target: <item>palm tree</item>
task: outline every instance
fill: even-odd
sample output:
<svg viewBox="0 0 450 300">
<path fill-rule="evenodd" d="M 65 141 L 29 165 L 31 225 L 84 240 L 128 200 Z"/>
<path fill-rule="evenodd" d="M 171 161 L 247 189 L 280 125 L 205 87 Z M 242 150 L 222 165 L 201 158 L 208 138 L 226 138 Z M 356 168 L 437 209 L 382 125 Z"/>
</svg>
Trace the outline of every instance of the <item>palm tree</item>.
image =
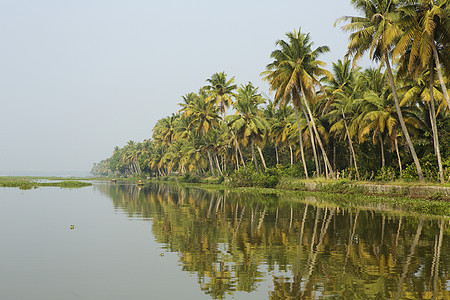
<svg viewBox="0 0 450 300">
<path fill-rule="evenodd" d="M 211 78 L 206 80 L 210 84 L 204 87 L 204 88 L 208 95 L 206 101 L 214 104 L 216 108 L 220 108 L 221 113 L 226 115 L 226 109 L 234 103 L 232 99 L 235 95 L 233 91 L 236 90 L 237 86 L 234 82 L 234 76 L 229 81 L 226 77 L 227 75 L 223 72 L 213 74 Z"/>
<path fill-rule="evenodd" d="M 259 169 L 254 149 L 255 143 L 262 141 L 264 136 L 269 131 L 269 124 L 266 119 L 262 115 L 262 111 L 258 109 L 258 105 L 265 103 L 265 99 L 258 93 L 258 88 L 253 87 L 252 83 L 248 83 L 246 86 L 242 85 L 238 90 L 234 107 L 236 110 L 236 115 L 231 115 L 226 117 L 226 120 L 231 128 L 235 133 L 244 146 L 251 145 L 252 155 L 256 170 L 259 174 Z"/>
<path fill-rule="evenodd" d="M 332 111 L 328 112 L 328 116 L 334 119 L 334 131 L 343 124 L 345 129 L 345 135 L 349 142 L 350 152 L 352 156 L 358 180 L 360 180 L 360 177 L 355 153 L 352 140 L 352 136 L 350 133 L 347 122 L 347 118 L 345 112 L 347 112 L 347 114 L 352 111 L 353 99 L 356 90 L 355 83 L 355 75 L 356 71 L 351 70 L 351 62 L 346 58 L 343 63 L 340 59 L 337 63 L 333 63 L 333 79 L 328 80 L 328 84 L 325 88 L 329 97 L 329 102 L 332 107 Z M 351 165 L 351 159 L 350 161 L 350 167 Z"/>
<path fill-rule="evenodd" d="M 264 80 L 269 82 L 271 91 L 276 91 L 275 100 L 277 104 L 280 102 L 287 103 L 292 100 L 297 117 L 298 116 L 297 109 L 300 106 L 309 125 L 311 121 L 311 133 L 313 152 L 315 154 L 316 168 L 318 172 L 317 159 L 313 137 L 314 135 L 322 151 L 325 164 L 334 179 L 334 174 L 319 134 L 309 105 L 315 98 L 315 88 L 320 85 L 317 77 L 325 75 L 331 77 L 331 74 L 322 67 L 325 63 L 317 59 L 319 55 L 330 50 L 327 46 L 321 46 L 313 50 L 309 34 L 303 34 L 300 30 L 286 34 L 288 41 L 280 40 L 275 44 L 282 49 L 273 51 L 270 56 L 275 60 L 266 67 L 267 71 L 263 72 Z M 299 122 L 297 122 L 299 129 L 299 140 L 302 149 L 301 132 Z M 307 175 L 306 164 L 302 154 L 302 161 Z"/>
<path fill-rule="evenodd" d="M 418 73 L 427 66 L 433 69 L 433 60 L 445 100 L 450 111 L 450 102 L 448 92 L 442 75 L 441 66 L 441 61 L 448 66 L 450 62 L 448 48 L 450 41 L 450 32 L 449 28 L 450 18 L 450 6 L 447 0 L 418 0 L 409 3 L 399 8 L 402 14 L 399 24 L 404 32 L 395 49 L 393 55 L 395 57 L 402 56 L 408 53 L 408 68 L 411 73 L 418 69 Z M 432 77 L 432 71 L 429 76 Z"/>
<path fill-rule="evenodd" d="M 434 67 L 428 71 L 422 73 L 423 76 L 413 79 L 407 80 L 403 88 L 405 91 L 403 98 L 402 103 L 408 103 L 414 105 L 422 102 L 426 103 L 429 112 L 429 116 L 433 137 L 433 145 L 438 164 L 439 176 L 441 183 L 444 183 L 443 167 L 441 158 L 438 134 L 437 129 L 435 106 L 434 99 L 443 100 L 443 94 L 435 87 L 434 72 Z M 426 80 L 427 76 L 430 80 Z M 433 66 L 432 61 L 430 66 Z"/>
<path fill-rule="evenodd" d="M 389 56 L 401 36 L 402 32 L 397 23 L 399 18 L 398 5 L 399 1 L 387 0 L 351 0 L 352 5 L 364 15 L 360 17 L 356 17 L 346 16 L 338 20 L 350 21 L 350 23 L 341 27 L 346 31 L 352 32 L 350 36 L 350 42 L 348 48 L 348 55 L 354 55 L 354 64 L 364 53 L 368 51 L 371 59 L 377 61 L 382 61 L 386 66 L 396 110 L 402 130 L 414 161 L 420 182 L 424 182 L 424 178 L 421 166 L 406 126 L 400 106 L 400 102 L 397 94 L 397 90 L 393 74 L 390 63 Z"/>
<path fill-rule="evenodd" d="M 292 146 L 290 141 L 290 137 L 292 136 L 294 126 L 294 122 L 292 122 L 291 117 L 294 113 L 293 108 L 288 105 L 283 105 L 274 113 L 274 121 L 271 127 L 271 133 L 276 146 L 277 147 L 279 143 L 287 143 L 289 148 L 291 151 L 291 165 L 293 164 L 292 151 Z M 278 154 L 277 156 L 277 164 L 278 162 Z"/>
</svg>

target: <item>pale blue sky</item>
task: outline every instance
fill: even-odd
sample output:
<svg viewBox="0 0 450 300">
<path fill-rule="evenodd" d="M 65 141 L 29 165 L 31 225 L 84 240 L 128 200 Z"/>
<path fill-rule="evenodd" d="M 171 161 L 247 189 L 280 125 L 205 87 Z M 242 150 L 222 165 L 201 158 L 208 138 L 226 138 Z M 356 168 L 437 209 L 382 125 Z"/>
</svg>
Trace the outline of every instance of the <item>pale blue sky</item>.
<svg viewBox="0 0 450 300">
<path fill-rule="evenodd" d="M 151 131 L 157 120 L 178 111 L 181 96 L 189 92 L 196 92 L 213 73 L 222 71 L 235 78 L 238 85 L 252 81 L 263 93 L 268 93 L 268 85 L 261 80 L 260 74 L 270 62 L 270 54 L 275 48 L 276 40 L 285 38 L 285 33 L 301 27 L 303 32 L 310 32 L 315 46 L 328 45 L 332 51 L 322 57 L 330 70 L 331 63 L 343 57 L 346 51 L 348 35 L 332 25 L 342 15 L 355 15 L 349 0 L 297 1 L 286 0 L 270 1 L 263 0 L 219 1 L 195 0 L 191 1 L 111 0 L 42 0 L 38 1 L 2 0 L 0 5 L 0 101 L 2 114 L 0 120 L 0 173 L 10 171 L 89 171 L 92 164 L 110 156 L 114 146 L 122 146 L 129 140 L 141 141 L 151 137 Z"/>
</svg>

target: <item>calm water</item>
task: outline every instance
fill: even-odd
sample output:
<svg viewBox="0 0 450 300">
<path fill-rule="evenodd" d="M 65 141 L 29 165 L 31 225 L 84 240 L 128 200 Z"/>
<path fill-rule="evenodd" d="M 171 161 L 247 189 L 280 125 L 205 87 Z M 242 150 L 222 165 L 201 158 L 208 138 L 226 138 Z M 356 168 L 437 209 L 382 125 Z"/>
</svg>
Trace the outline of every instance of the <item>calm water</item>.
<svg viewBox="0 0 450 300">
<path fill-rule="evenodd" d="M 42 188 L 24 191 L 10 188 L 0 188 L 0 299 L 274 299 L 315 299 L 328 298 L 351 299 L 450 299 L 450 224 L 448 219 L 392 214 L 354 208 L 346 209 L 326 204 L 312 197 L 295 202 L 269 195 L 257 196 L 188 190 L 162 185 L 154 185 L 140 189 L 133 185 L 100 184 L 80 189 Z"/>
</svg>

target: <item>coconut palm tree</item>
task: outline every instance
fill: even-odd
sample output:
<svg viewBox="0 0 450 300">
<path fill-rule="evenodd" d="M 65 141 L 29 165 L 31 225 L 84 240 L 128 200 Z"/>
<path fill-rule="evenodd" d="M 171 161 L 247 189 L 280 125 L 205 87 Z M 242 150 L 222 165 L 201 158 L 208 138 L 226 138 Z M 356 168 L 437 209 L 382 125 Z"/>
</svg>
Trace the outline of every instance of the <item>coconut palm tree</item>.
<svg viewBox="0 0 450 300">
<path fill-rule="evenodd" d="M 443 101 L 444 96 L 435 85 L 436 83 L 434 79 L 434 68 L 427 71 L 423 72 L 421 77 L 417 77 L 406 81 L 402 89 L 405 90 L 402 103 L 407 103 L 411 105 L 415 105 L 422 102 L 426 103 L 428 109 L 433 138 L 434 151 L 438 162 L 439 178 L 442 184 L 444 181 L 443 168 L 438 136 L 435 107 L 435 99 Z M 433 66 L 432 61 L 430 66 Z"/>
<path fill-rule="evenodd" d="M 331 77 L 331 73 L 321 67 L 326 63 L 317 59 L 319 55 L 329 51 L 328 46 L 321 46 L 313 50 L 309 34 L 303 34 L 300 29 L 297 31 L 287 33 L 288 41 L 280 40 L 275 44 L 281 48 L 272 52 L 271 57 L 275 60 L 266 67 L 267 71 L 263 72 L 264 80 L 269 82 L 271 91 L 276 91 L 275 98 L 275 103 L 287 103 L 292 101 L 294 105 L 294 109 L 301 108 L 307 121 L 310 125 L 313 150 L 315 155 L 316 169 L 318 172 L 317 158 L 317 154 L 314 147 L 314 136 L 322 151 L 325 164 L 334 179 L 334 174 L 319 134 L 309 105 L 315 100 L 315 88 L 321 85 L 317 77 L 325 75 Z M 299 138 L 300 146 L 302 147 L 300 123 L 297 122 L 299 130 Z M 305 160 L 302 154 L 302 159 L 305 169 L 305 173 L 307 173 Z"/>
<path fill-rule="evenodd" d="M 259 169 L 254 149 L 255 144 L 263 140 L 264 135 L 267 133 L 270 127 L 268 122 L 262 115 L 262 111 L 258 109 L 258 106 L 265 103 L 265 99 L 258 93 L 258 88 L 254 87 L 250 82 L 246 86 L 242 85 L 238 90 L 234 107 L 236 110 L 236 115 L 231 115 L 226 117 L 226 120 L 232 131 L 233 131 L 244 146 L 251 145 L 252 155 L 256 170 L 259 174 Z"/>
<path fill-rule="evenodd" d="M 344 31 L 350 31 L 350 42 L 348 48 L 348 54 L 354 57 L 354 64 L 364 53 L 369 52 L 370 58 L 376 61 L 380 61 L 385 64 L 387 71 L 397 114 L 404 136 L 409 148 L 415 164 L 420 182 L 424 182 L 424 178 L 421 166 L 405 123 L 401 109 L 395 81 L 391 66 L 389 57 L 400 38 L 402 33 L 401 29 L 398 25 L 399 15 L 399 1 L 389 0 L 352 0 L 351 3 L 363 15 L 359 17 L 346 16 L 337 20 L 350 22 L 342 27 Z"/>
<path fill-rule="evenodd" d="M 394 58 L 408 54 L 408 68 L 410 73 L 416 72 L 420 75 L 420 71 L 427 68 L 434 69 L 433 64 L 436 68 L 436 72 L 438 76 L 444 98 L 450 111 L 450 102 L 448 93 L 441 70 L 441 60 L 445 66 L 449 66 L 450 62 L 448 47 L 450 43 L 450 32 L 449 28 L 450 22 L 450 6 L 447 0 L 416 0 L 418 1 L 408 2 L 399 8 L 401 14 L 401 18 L 399 24 L 404 32 L 397 45 L 393 53 Z M 429 72 L 431 77 L 433 72 Z"/>
<path fill-rule="evenodd" d="M 344 61 L 338 60 L 338 62 L 333 64 L 333 78 L 327 81 L 328 85 L 324 87 L 328 95 L 327 105 L 331 106 L 331 110 L 326 114 L 335 122 L 332 126 L 332 131 L 336 131 L 343 126 L 345 129 L 345 135 L 348 139 L 350 152 L 352 156 L 358 181 L 360 177 L 355 153 L 352 140 L 352 135 L 349 130 L 348 121 L 347 117 L 353 110 L 353 106 L 356 89 L 355 82 L 356 81 L 355 74 L 357 71 L 351 69 L 351 63 L 347 58 Z M 350 161 L 350 167 L 351 165 L 351 160 Z"/>
<path fill-rule="evenodd" d="M 227 80 L 226 76 L 227 76 L 224 72 L 214 73 L 211 78 L 206 80 L 210 84 L 204 87 L 204 88 L 208 95 L 205 101 L 212 103 L 216 108 L 220 110 L 222 114 L 226 114 L 226 110 L 229 106 L 233 104 L 232 96 L 233 97 L 235 96 L 234 91 L 238 87 L 234 82 L 234 77 L 228 80 Z"/>
</svg>

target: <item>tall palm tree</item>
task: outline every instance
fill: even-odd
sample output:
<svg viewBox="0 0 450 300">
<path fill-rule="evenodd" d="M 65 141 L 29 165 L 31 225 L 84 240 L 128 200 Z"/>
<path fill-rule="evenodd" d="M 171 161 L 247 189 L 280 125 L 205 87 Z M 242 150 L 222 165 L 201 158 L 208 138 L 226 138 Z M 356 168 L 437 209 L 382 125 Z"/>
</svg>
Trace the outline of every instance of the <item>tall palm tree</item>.
<svg viewBox="0 0 450 300">
<path fill-rule="evenodd" d="M 265 100 L 258 92 L 258 88 L 254 87 L 250 82 L 246 86 L 242 85 L 238 90 L 234 107 L 237 110 L 235 115 L 226 116 L 226 120 L 231 128 L 235 133 L 244 146 L 251 145 L 252 155 L 256 170 L 259 174 L 259 169 L 254 149 L 255 143 L 262 141 L 264 136 L 269 131 L 269 124 L 266 119 L 262 115 L 262 111 L 257 107 L 265 102 Z"/>
<path fill-rule="evenodd" d="M 264 80 L 269 82 L 271 91 L 276 91 L 275 98 L 276 103 L 282 102 L 285 103 L 292 101 L 295 109 L 300 107 L 303 111 L 308 123 L 311 122 L 311 137 L 315 137 L 323 153 L 325 164 L 334 179 L 334 174 L 315 123 L 310 107 L 311 102 L 315 100 L 315 88 L 320 86 L 318 76 L 327 76 L 331 77 L 331 73 L 322 68 L 325 63 L 317 59 L 319 55 L 330 50 L 327 46 L 321 46 L 313 50 L 309 34 L 303 34 L 300 29 L 297 31 L 287 33 L 288 41 L 280 40 L 275 43 L 281 48 L 272 52 L 271 57 L 275 60 L 266 67 L 267 71 L 263 72 Z M 300 123 L 297 122 L 299 129 L 299 140 L 302 145 Z M 305 165 L 304 157 L 302 157 L 303 164 Z M 312 144 L 314 148 L 314 140 Z M 316 170 L 318 171 L 317 163 Z M 305 174 L 307 172 L 305 167 Z"/>
<path fill-rule="evenodd" d="M 414 79 L 407 79 L 402 89 L 405 90 L 402 103 L 407 103 L 414 105 L 424 102 L 428 108 L 431 127 L 432 131 L 434 151 L 438 162 L 439 178 L 442 184 L 444 181 L 443 168 L 438 135 L 435 108 L 435 99 L 439 100 L 443 100 L 443 95 L 435 85 L 434 74 L 434 67 L 428 71 L 423 72 L 421 77 L 417 77 Z M 432 62 L 430 66 L 434 66 Z"/>
<path fill-rule="evenodd" d="M 399 9 L 402 14 L 399 24 L 404 32 L 395 49 L 393 55 L 395 57 L 401 56 L 408 52 L 408 69 L 412 72 L 417 69 L 421 70 L 427 67 L 432 68 L 434 63 L 436 70 L 444 97 L 450 111 L 450 102 L 448 93 L 441 70 L 441 60 L 447 67 L 450 63 L 448 48 L 450 44 L 450 6 L 447 0 L 415 0 L 417 1 L 408 2 Z M 431 71 L 430 77 L 433 75 Z"/>
<path fill-rule="evenodd" d="M 339 59 L 337 63 L 333 63 L 333 79 L 328 80 L 328 84 L 325 88 L 329 97 L 329 102 L 333 109 L 328 113 L 329 117 L 333 118 L 335 122 L 333 126 L 336 128 L 343 124 L 345 129 L 345 135 L 349 142 L 350 152 L 352 156 L 358 181 L 360 177 L 355 153 L 346 115 L 347 111 L 347 117 L 350 111 L 351 113 L 356 88 L 355 83 L 356 80 L 355 75 L 356 71 L 352 70 L 351 63 L 347 58 L 343 62 Z"/>
<path fill-rule="evenodd" d="M 415 164 L 420 182 L 424 182 L 424 178 L 421 166 L 405 123 L 401 109 L 393 73 L 391 67 L 389 57 L 396 43 L 400 39 L 402 32 L 397 24 L 399 19 L 399 1 L 391 0 L 352 0 L 351 2 L 354 7 L 364 15 L 360 17 L 344 16 L 337 21 L 349 21 L 350 23 L 341 27 L 346 31 L 350 31 L 350 42 L 348 48 L 348 55 L 354 55 L 354 63 L 365 53 L 368 51 L 371 59 L 377 61 L 381 61 L 385 64 L 388 74 L 396 109 L 401 127 Z"/>
</svg>

